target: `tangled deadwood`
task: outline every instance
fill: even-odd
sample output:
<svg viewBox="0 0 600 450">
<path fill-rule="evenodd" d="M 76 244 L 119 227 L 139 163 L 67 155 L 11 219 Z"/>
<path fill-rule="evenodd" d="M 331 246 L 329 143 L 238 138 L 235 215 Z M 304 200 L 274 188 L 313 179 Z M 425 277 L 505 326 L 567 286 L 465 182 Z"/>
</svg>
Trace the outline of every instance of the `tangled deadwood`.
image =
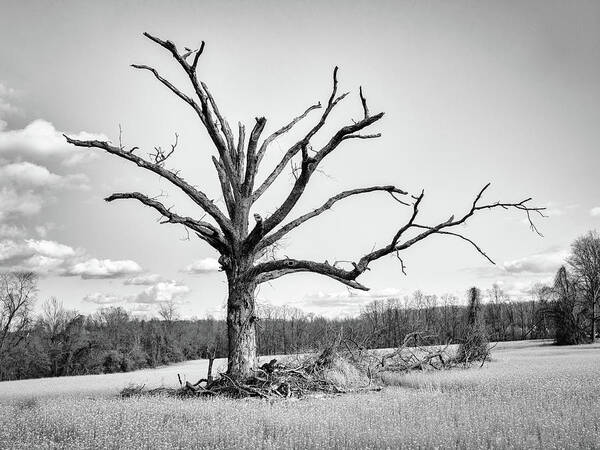
<svg viewBox="0 0 600 450">
<path fill-rule="evenodd" d="M 121 391 L 121 397 L 128 397 L 144 395 L 164 395 L 182 397 L 214 397 L 245 398 L 250 397 L 266 399 L 283 398 L 299 398 L 320 395 L 332 395 L 364 391 L 378 391 L 382 389 L 382 374 L 387 373 L 404 373 L 416 370 L 446 370 L 458 366 L 465 367 L 474 362 L 475 358 L 470 360 L 459 359 L 455 353 L 455 347 L 449 342 L 442 346 L 430 345 L 433 337 L 421 332 L 414 332 L 407 335 L 400 346 L 390 351 L 368 349 L 349 339 L 343 340 L 339 338 L 319 352 L 300 356 L 288 357 L 281 361 L 273 359 L 261 366 L 255 371 L 254 375 L 243 380 L 237 380 L 223 372 L 213 378 L 212 371 L 214 355 L 210 357 L 207 376 L 195 383 L 184 381 L 178 376 L 180 386 L 176 388 L 161 387 L 147 390 L 144 386 L 129 386 Z M 483 362 L 490 357 L 488 352 Z"/>
<path fill-rule="evenodd" d="M 254 376 L 243 380 L 237 380 L 223 373 L 213 379 L 211 374 L 212 358 L 209 364 L 208 376 L 194 383 L 180 381 L 180 388 L 165 388 L 147 389 L 143 386 L 130 386 L 121 391 L 121 397 L 129 397 L 143 395 L 165 395 L 183 397 L 223 396 L 233 398 L 255 397 L 260 398 L 299 398 L 317 394 L 340 394 L 365 390 L 381 390 L 379 386 L 372 385 L 371 380 L 358 368 L 332 349 L 327 347 L 322 353 L 288 358 L 283 363 L 274 359 L 263 365 L 256 371 Z"/>
<path fill-rule="evenodd" d="M 455 348 L 450 341 L 443 345 L 433 345 L 435 336 L 419 331 L 407 334 L 401 345 L 391 350 L 371 350 L 350 339 L 345 341 L 346 353 L 355 364 L 368 374 L 369 378 L 376 383 L 384 372 L 404 373 L 416 370 L 422 371 L 435 370 L 445 370 L 460 366 L 465 366 L 462 361 L 458 360 L 455 354 Z"/>
</svg>

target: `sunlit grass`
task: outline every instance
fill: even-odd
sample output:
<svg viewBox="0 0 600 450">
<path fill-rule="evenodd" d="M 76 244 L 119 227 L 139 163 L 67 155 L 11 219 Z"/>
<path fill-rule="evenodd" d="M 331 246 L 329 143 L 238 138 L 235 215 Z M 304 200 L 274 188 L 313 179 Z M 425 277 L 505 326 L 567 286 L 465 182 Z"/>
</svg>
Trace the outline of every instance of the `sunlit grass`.
<svg viewBox="0 0 600 450">
<path fill-rule="evenodd" d="M 347 447 L 374 448 L 423 447 L 456 448 L 592 448 L 600 445 L 600 345 L 562 348 L 532 343 L 496 347 L 493 362 L 483 368 L 430 373 L 414 373 L 388 379 L 395 385 L 378 392 L 308 400 L 267 402 L 258 400 L 139 398 L 120 400 L 111 395 L 123 386 L 107 379 L 110 387 L 100 392 L 81 382 L 75 389 L 47 393 L 46 380 L 39 380 L 40 390 L 6 396 L 7 386 L 0 382 L 0 447 L 15 448 L 340 448 Z"/>
</svg>

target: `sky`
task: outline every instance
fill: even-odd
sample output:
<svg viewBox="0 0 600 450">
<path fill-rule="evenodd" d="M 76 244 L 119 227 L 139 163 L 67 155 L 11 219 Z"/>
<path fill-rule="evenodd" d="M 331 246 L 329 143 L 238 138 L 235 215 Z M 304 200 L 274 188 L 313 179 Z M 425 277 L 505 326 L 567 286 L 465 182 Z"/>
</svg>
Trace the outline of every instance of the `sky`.
<svg viewBox="0 0 600 450">
<path fill-rule="evenodd" d="M 156 146 L 168 147 L 178 132 L 180 145 L 168 164 L 223 206 L 210 156 L 216 153 L 196 116 L 149 74 L 131 69 L 130 63 L 152 64 L 188 93 L 190 88 L 171 57 L 141 35 L 144 30 L 191 48 L 207 41 L 198 69 L 230 123 L 252 125 L 256 116 L 267 117 L 266 133 L 274 131 L 317 101 L 326 102 L 330 93 L 332 67 L 339 66 L 340 90 L 351 91 L 313 143 L 315 147 L 362 113 L 358 90 L 362 85 L 372 112 L 386 111 L 384 118 L 369 131 L 383 133 L 379 140 L 350 140 L 327 159 L 289 218 L 319 206 L 328 198 L 345 189 L 390 183 L 415 194 L 425 189 L 421 221 L 431 225 L 467 211 L 478 190 L 491 181 L 485 200 L 517 201 L 533 196 L 533 204 L 547 208 L 547 217 L 535 219 L 543 238 L 530 230 L 526 218 L 514 210 L 482 213 L 459 230 L 480 245 L 497 264 L 493 266 L 464 242 L 449 236 L 434 236 L 404 252 L 406 276 L 394 256 L 379 260 L 358 280 L 372 289 L 362 293 L 315 274 L 295 274 L 261 285 L 257 295 L 260 302 L 292 306 L 329 317 L 356 314 L 370 300 L 404 296 L 418 289 L 434 294 L 453 293 L 461 298 L 471 285 L 487 288 L 498 282 L 514 299 L 528 299 L 534 283 L 551 281 L 576 236 L 600 227 L 600 151 L 600 2 L 506 1 L 502 2 L 366 1 L 293 2 L 195 1 L 162 2 L 0 1 L 0 270 L 34 270 L 40 274 L 38 306 L 52 295 L 86 315 L 106 306 L 122 306 L 138 316 L 153 317 L 161 301 L 175 301 L 183 317 L 222 316 L 227 286 L 212 249 L 179 226 L 159 224 L 157 213 L 130 201 L 106 203 L 102 199 L 114 192 L 139 191 L 160 198 L 181 213 L 200 218 L 203 214 L 164 181 L 102 151 L 69 147 L 61 135 L 118 141 L 120 125 L 123 143 L 147 154 Z M 388 240 L 412 212 L 383 194 L 374 193 L 342 202 L 288 235 L 280 254 L 319 261 L 353 260 Z M 274 142 L 267 153 L 259 180 L 275 165 L 287 147 L 318 116 L 312 115 L 290 136 Z M 265 218 L 289 190 L 294 177 L 287 171 L 254 210 Z"/>
</svg>

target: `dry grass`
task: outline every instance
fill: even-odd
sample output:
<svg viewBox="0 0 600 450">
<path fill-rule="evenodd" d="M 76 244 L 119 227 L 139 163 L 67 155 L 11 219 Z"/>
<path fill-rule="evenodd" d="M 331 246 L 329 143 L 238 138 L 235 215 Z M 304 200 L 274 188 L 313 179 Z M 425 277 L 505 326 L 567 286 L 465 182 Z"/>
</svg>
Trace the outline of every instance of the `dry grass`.
<svg viewBox="0 0 600 450">
<path fill-rule="evenodd" d="M 146 397 L 121 400 L 107 394 L 114 394 L 125 385 L 125 380 L 111 375 L 96 377 L 76 377 L 51 380 L 31 380 L 28 392 L 14 392 L 22 383 L 0 383 L 0 447 L 13 448 L 348 448 L 397 448 L 401 447 L 452 448 L 595 448 L 600 441 L 600 391 L 598 387 L 600 368 L 600 345 L 560 348 L 531 342 L 497 346 L 493 362 L 481 369 L 409 374 L 387 379 L 393 385 L 378 393 L 366 393 L 329 398 L 271 402 L 256 400 L 150 398 Z M 160 369 L 156 379 L 148 371 L 126 374 L 131 382 L 158 380 L 172 370 L 175 375 L 180 367 Z M 62 387 L 57 391 L 48 391 L 54 387 Z"/>
</svg>

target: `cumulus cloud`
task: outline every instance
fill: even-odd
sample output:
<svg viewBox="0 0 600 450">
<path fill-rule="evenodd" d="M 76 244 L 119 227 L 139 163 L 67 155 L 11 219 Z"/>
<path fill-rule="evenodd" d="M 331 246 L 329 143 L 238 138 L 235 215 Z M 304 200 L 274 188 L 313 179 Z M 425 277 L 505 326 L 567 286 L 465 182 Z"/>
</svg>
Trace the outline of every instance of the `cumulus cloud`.
<svg viewBox="0 0 600 450">
<path fill-rule="evenodd" d="M 114 278 L 133 275 L 142 272 L 142 268 L 135 262 L 130 260 L 115 261 L 107 259 L 86 258 L 85 252 L 81 249 L 75 249 L 67 245 L 54 241 L 42 239 L 6 239 L 0 239 L 0 268 L 33 271 L 40 274 L 52 274 L 66 276 L 79 276 L 83 279 Z M 8 226 L 0 226 L 0 233 L 4 228 L 10 233 L 19 233 L 21 229 Z"/>
<path fill-rule="evenodd" d="M 88 177 L 82 174 L 60 175 L 51 172 L 45 167 L 32 163 L 24 161 L 24 162 L 11 163 L 0 167 L 0 183 L 6 185 L 17 186 L 21 188 L 65 188 L 88 189 Z"/>
<path fill-rule="evenodd" d="M 25 161 L 0 164 L 0 213 L 0 221 L 4 221 L 38 214 L 44 205 L 54 200 L 54 196 L 59 190 L 70 189 L 80 190 L 89 188 L 87 175 L 79 174 L 59 175 L 40 165 Z"/>
<path fill-rule="evenodd" d="M 2 207 L 0 210 L 0 222 L 8 220 L 17 217 L 37 215 L 40 212 L 44 203 L 42 196 L 37 193 L 31 191 L 19 192 L 11 187 L 4 186 L 0 186 L 0 204 Z"/>
<path fill-rule="evenodd" d="M 26 236 L 26 231 L 24 227 L 10 224 L 0 223 L 0 238 L 18 238 Z"/>
<path fill-rule="evenodd" d="M 42 240 L 26 239 L 25 241 L 28 247 L 30 248 L 38 254 L 45 256 L 56 258 L 64 258 L 75 255 L 75 250 L 67 245 L 61 244 L 54 241 Z"/>
<path fill-rule="evenodd" d="M 59 159 L 63 165 L 73 165 L 93 157 L 94 153 L 86 149 L 79 149 L 67 143 L 62 133 L 55 128 L 52 123 L 42 119 L 37 119 L 22 129 L 0 131 L 0 155 L 24 157 L 28 159 L 40 160 Z M 77 139 L 93 139 L 106 140 L 107 138 L 102 135 L 83 132 L 69 135 Z"/>
<path fill-rule="evenodd" d="M 148 274 L 146 275 L 142 275 L 130 278 L 125 280 L 124 283 L 126 285 L 153 285 L 161 281 L 165 281 L 160 275 L 156 274 Z"/>
<path fill-rule="evenodd" d="M 151 304 L 180 300 L 190 292 L 190 288 L 187 286 L 171 280 L 172 281 L 159 282 L 152 286 L 145 289 L 131 300 L 132 303 Z"/>
<path fill-rule="evenodd" d="M 56 224 L 49 222 L 42 225 L 38 225 L 34 227 L 34 230 L 37 235 L 42 238 L 45 238 L 51 230 L 56 228 Z"/>
<path fill-rule="evenodd" d="M 93 258 L 86 261 L 80 262 L 74 264 L 66 270 L 65 275 L 70 276 L 79 276 L 83 279 L 117 278 L 137 273 L 142 272 L 142 268 L 134 261 L 130 260 L 119 260 L 115 261 L 108 259 L 101 260 Z"/>
<path fill-rule="evenodd" d="M 598 207 L 593 207 L 590 211 L 590 215 L 593 217 L 600 217 L 600 206 L 596 206 Z"/>
<path fill-rule="evenodd" d="M 9 268 L 13 270 L 27 270 L 34 271 L 38 273 L 48 273 L 54 271 L 59 271 L 72 257 L 76 256 L 76 251 L 71 247 L 53 241 L 29 239 L 18 241 L 8 239 L 0 240 L 0 267 Z"/>
<path fill-rule="evenodd" d="M 114 306 L 121 306 L 131 313 L 141 313 L 156 312 L 161 303 L 172 301 L 178 303 L 182 303 L 184 298 L 190 291 L 189 287 L 174 280 L 158 282 L 135 295 L 123 295 L 107 294 L 98 292 L 90 293 L 83 298 L 83 302 L 90 303 L 103 307 Z"/>
<path fill-rule="evenodd" d="M 556 251 L 536 254 L 503 263 L 503 267 L 507 272 L 512 274 L 525 273 L 553 273 L 563 264 L 568 255 L 568 250 Z"/>
<path fill-rule="evenodd" d="M 385 288 L 383 289 L 368 291 L 358 291 L 349 289 L 345 291 L 331 292 L 327 293 L 323 292 L 319 292 L 307 294 L 302 300 L 295 302 L 295 305 L 305 310 L 319 313 L 325 316 L 334 317 L 342 315 L 357 315 L 365 305 L 375 300 L 382 300 L 394 298 L 399 298 L 404 292 L 395 288 Z"/>
<path fill-rule="evenodd" d="M 196 261 L 189 265 L 184 268 L 183 271 L 192 274 L 201 274 L 205 273 L 216 272 L 220 270 L 220 264 L 216 259 L 212 258 L 205 258 Z"/>
</svg>

